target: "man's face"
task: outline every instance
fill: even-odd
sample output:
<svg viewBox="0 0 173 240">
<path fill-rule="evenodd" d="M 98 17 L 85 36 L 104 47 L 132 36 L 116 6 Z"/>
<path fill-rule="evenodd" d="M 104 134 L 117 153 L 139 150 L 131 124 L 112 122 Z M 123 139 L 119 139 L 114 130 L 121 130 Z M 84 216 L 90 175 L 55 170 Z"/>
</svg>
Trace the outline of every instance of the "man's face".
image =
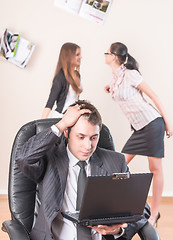
<svg viewBox="0 0 173 240">
<path fill-rule="evenodd" d="M 99 138 L 100 129 L 98 125 L 93 125 L 89 122 L 88 121 L 86 117 L 82 116 L 81 116 L 77 122 L 71 129 L 70 134 L 68 140 L 68 145 L 69 149 L 71 152 L 78 160 L 83 161 L 87 160 L 92 155 L 95 150 L 96 149 Z M 68 134 L 68 130 L 67 129 L 64 133 L 66 138 L 67 138 Z"/>
</svg>

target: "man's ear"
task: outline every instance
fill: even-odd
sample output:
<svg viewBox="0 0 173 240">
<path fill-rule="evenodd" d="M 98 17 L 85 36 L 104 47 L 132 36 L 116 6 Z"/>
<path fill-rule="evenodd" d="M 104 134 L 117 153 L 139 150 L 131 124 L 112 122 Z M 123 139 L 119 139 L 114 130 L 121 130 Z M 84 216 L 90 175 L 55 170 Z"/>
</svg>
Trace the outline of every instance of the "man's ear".
<svg viewBox="0 0 173 240">
<path fill-rule="evenodd" d="M 64 131 L 64 134 L 65 138 L 68 138 L 68 129 L 67 127 Z"/>
</svg>

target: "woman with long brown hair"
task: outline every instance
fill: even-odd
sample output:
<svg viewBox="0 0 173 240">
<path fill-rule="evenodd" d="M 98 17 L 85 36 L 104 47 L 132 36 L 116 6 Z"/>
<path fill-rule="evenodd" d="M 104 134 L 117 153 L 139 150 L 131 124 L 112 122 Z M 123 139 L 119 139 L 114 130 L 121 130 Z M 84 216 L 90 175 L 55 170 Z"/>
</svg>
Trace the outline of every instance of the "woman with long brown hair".
<svg viewBox="0 0 173 240">
<path fill-rule="evenodd" d="M 43 111 L 42 118 L 47 118 L 49 115 L 55 103 L 56 103 L 56 107 L 51 117 L 60 118 L 62 117 L 63 113 L 67 108 L 68 106 L 72 104 L 77 100 L 78 100 L 79 96 L 82 91 L 81 83 L 80 78 L 80 74 L 79 69 L 80 71 L 81 55 L 81 51 L 80 47 L 76 44 L 69 42 L 68 42 L 64 44 L 61 48 L 57 65 L 53 81 L 48 100 L 45 107 Z"/>
</svg>

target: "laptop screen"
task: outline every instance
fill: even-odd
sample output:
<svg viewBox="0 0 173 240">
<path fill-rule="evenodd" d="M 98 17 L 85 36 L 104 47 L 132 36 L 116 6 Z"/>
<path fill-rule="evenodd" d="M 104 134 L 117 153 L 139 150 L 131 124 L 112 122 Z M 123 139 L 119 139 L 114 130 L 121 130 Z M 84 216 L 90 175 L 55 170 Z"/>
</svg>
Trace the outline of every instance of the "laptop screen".
<svg viewBox="0 0 173 240">
<path fill-rule="evenodd" d="M 79 219 L 92 219 L 100 217 L 125 216 L 142 215 L 144 210 L 145 204 L 148 194 L 152 178 L 152 173 L 141 173 L 137 174 L 130 174 L 130 176 L 125 178 L 116 178 L 115 175 L 111 176 L 100 176 L 88 177 L 83 198 L 82 204 L 80 212 Z"/>
</svg>

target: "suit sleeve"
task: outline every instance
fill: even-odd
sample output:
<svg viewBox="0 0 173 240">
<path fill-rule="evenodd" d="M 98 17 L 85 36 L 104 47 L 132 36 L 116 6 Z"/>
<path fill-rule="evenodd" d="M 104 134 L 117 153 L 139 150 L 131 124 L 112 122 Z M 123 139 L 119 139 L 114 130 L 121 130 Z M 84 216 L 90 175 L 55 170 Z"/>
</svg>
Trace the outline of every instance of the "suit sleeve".
<svg viewBox="0 0 173 240">
<path fill-rule="evenodd" d="M 122 161 L 123 162 L 122 167 L 122 172 L 121 170 L 122 174 L 124 172 L 129 172 L 130 171 L 128 166 L 127 165 L 126 160 L 125 162 L 125 157 L 122 153 L 121 155 Z"/>
<path fill-rule="evenodd" d="M 34 136 L 29 139 L 22 147 L 17 149 L 16 159 L 15 159 L 17 164 L 19 168 L 24 174 L 24 175 L 28 177 L 34 181 L 37 182 L 41 181 L 43 177 L 46 170 L 47 162 L 47 154 L 56 142 L 57 142 L 58 138 L 52 131 L 51 128 L 49 128 Z"/>
<path fill-rule="evenodd" d="M 58 103 L 59 96 L 62 90 L 63 86 L 62 81 L 62 77 L 61 77 L 58 75 L 56 75 L 53 81 L 53 82 L 50 92 L 47 102 L 45 107 L 52 109 L 52 108 L 54 105 L 55 101 L 57 101 Z"/>
</svg>

